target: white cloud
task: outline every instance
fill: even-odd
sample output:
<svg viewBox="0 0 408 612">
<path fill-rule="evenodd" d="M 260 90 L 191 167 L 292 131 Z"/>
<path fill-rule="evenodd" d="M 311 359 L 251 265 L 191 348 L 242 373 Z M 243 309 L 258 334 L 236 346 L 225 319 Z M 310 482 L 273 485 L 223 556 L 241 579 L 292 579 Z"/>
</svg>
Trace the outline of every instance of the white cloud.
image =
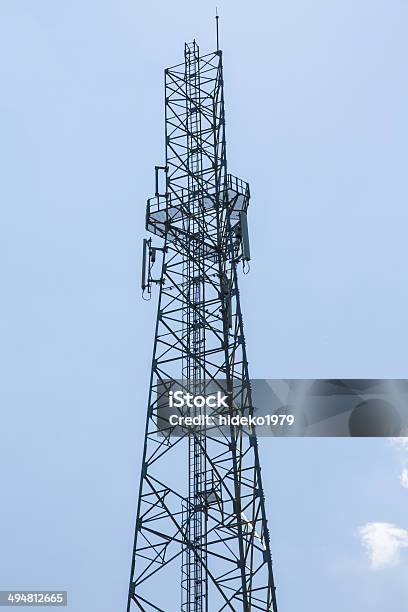
<svg viewBox="0 0 408 612">
<path fill-rule="evenodd" d="M 391 445 L 395 448 L 398 453 L 400 461 L 401 469 L 399 477 L 400 482 L 403 487 L 408 489 L 408 437 L 397 437 L 395 438 L 391 438 L 390 441 Z"/>
<path fill-rule="evenodd" d="M 394 437 L 390 438 L 391 445 L 397 448 L 402 450 L 407 449 L 408 451 L 408 437 L 404 436 L 406 437 Z"/>
<path fill-rule="evenodd" d="M 408 468 L 404 468 L 401 473 L 400 476 L 400 482 L 403 487 L 408 489 Z"/>
<path fill-rule="evenodd" d="M 365 547 L 370 560 L 371 568 L 375 570 L 398 564 L 400 557 L 400 549 L 408 547 L 408 531 L 388 523 L 373 522 L 365 525 L 359 528 L 359 534 L 362 545 Z"/>
</svg>

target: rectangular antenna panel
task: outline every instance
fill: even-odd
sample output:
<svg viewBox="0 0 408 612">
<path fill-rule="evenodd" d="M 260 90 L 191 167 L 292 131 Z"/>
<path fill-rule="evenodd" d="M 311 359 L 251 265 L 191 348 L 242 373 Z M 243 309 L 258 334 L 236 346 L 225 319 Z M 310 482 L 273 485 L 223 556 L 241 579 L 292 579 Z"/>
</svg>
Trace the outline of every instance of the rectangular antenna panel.
<svg viewBox="0 0 408 612">
<path fill-rule="evenodd" d="M 244 261 L 250 261 L 251 257 L 250 256 L 250 249 L 249 238 L 248 225 L 247 216 L 246 212 L 242 211 L 240 213 L 241 239 L 242 243 L 242 252 Z"/>
</svg>

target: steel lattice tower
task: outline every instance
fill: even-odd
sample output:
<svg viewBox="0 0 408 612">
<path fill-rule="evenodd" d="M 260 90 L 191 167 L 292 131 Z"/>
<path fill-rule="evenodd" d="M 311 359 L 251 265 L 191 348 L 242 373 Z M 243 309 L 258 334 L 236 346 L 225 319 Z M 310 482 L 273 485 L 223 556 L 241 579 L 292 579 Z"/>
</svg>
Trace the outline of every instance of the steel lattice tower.
<svg viewBox="0 0 408 612">
<path fill-rule="evenodd" d="M 253 411 L 237 276 L 237 264 L 249 260 L 246 214 L 250 196 L 248 184 L 227 173 L 222 54 L 220 50 L 200 57 L 196 41 L 185 45 L 184 63 L 165 70 L 166 163 L 156 169 L 156 195 L 147 202 L 146 229 L 164 241 L 157 247 L 150 240 L 144 240 L 143 289 L 150 294 L 153 283 L 159 286 L 159 295 L 142 468 L 127 610 L 200 612 L 233 610 L 277 612 L 275 590 L 256 435 L 240 426 L 231 426 L 225 431 L 202 427 L 174 436 L 171 428 L 161 429 L 158 422 L 161 394 L 178 379 L 186 390 L 205 394 L 208 385 L 222 385 L 229 391 L 229 415 L 251 415 Z M 161 271 L 153 279 L 154 263 Z"/>
</svg>

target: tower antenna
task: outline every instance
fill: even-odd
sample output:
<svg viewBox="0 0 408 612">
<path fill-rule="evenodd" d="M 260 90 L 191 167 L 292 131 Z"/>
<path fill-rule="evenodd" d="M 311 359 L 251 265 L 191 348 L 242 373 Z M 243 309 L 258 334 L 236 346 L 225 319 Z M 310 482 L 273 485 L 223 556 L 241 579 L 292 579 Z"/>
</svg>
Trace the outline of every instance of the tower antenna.
<svg viewBox="0 0 408 612">
<path fill-rule="evenodd" d="M 146 228 L 153 236 L 143 242 L 142 285 L 148 297 L 157 286 L 158 300 L 142 461 L 127 606 L 127 612 L 229 612 L 278 612 L 258 444 L 253 423 L 255 418 L 238 283 L 239 261 L 246 264 L 250 259 L 247 213 L 250 201 L 250 189 L 246 181 L 228 173 L 226 151 L 223 65 L 221 50 L 201 55 L 197 42 L 185 43 L 184 63 L 165 70 L 165 165 L 155 167 L 155 194 L 147 201 Z M 172 406 L 173 392 L 182 396 L 182 407 Z"/>
<path fill-rule="evenodd" d="M 217 47 L 217 51 L 219 51 L 219 22 L 218 7 L 216 7 L 216 17 L 215 15 L 216 23 L 216 37 Z"/>
</svg>

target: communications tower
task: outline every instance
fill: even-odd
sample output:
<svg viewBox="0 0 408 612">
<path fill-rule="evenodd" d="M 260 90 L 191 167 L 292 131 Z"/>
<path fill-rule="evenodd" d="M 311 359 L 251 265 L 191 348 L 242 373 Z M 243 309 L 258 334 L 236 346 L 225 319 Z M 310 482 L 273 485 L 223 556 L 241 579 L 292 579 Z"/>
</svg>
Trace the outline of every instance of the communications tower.
<svg viewBox="0 0 408 612">
<path fill-rule="evenodd" d="M 238 285 L 238 268 L 250 260 L 247 219 L 250 191 L 247 183 L 227 172 L 222 54 L 220 50 L 201 56 L 195 41 L 185 45 L 183 63 L 165 70 L 165 163 L 155 169 L 155 196 L 147 201 L 146 227 L 155 237 L 144 241 L 142 286 L 146 298 L 157 285 L 159 294 L 144 445 L 127 611 L 166 612 L 277 611 L 270 546 L 256 434 L 253 428 L 240 425 L 184 427 L 174 427 L 164 421 L 160 412 L 163 399 L 177 383 L 185 392 L 205 395 L 210 388 L 227 390 L 228 408 L 222 410 L 231 416 L 252 416 L 253 408 Z M 191 407 L 190 416 L 198 415 L 199 409 Z"/>
</svg>

